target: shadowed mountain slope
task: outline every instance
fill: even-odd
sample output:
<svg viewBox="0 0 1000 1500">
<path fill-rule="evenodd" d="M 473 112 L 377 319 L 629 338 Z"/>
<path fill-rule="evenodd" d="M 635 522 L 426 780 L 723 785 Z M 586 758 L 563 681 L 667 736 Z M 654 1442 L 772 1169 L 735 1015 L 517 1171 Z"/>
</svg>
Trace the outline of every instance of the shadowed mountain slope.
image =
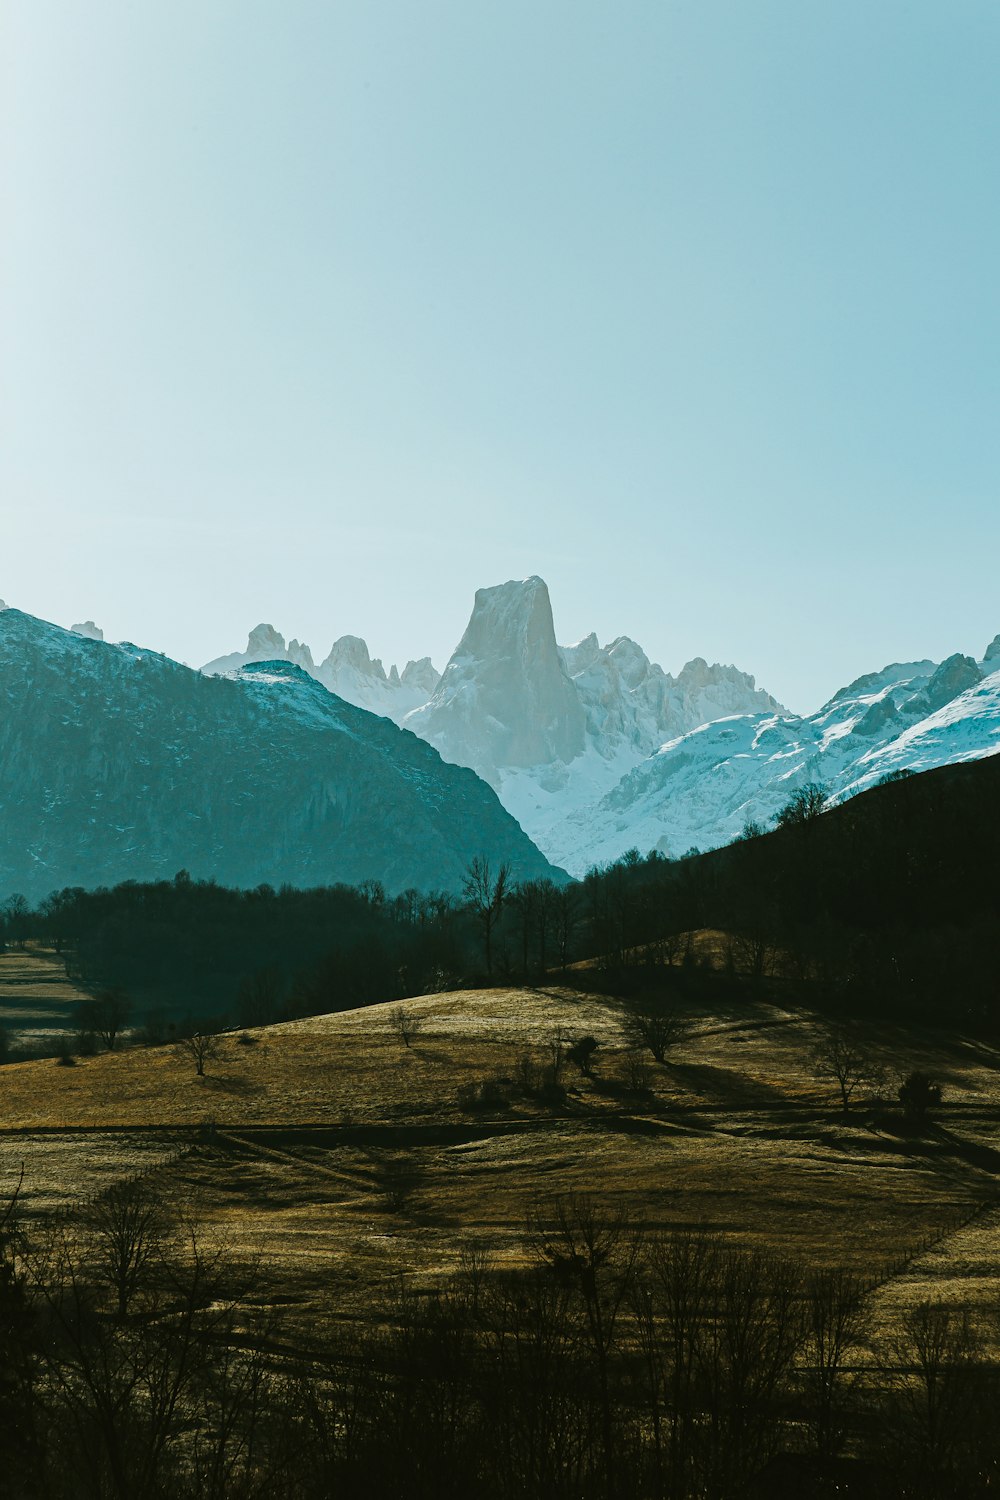
<svg viewBox="0 0 1000 1500">
<path fill-rule="evenodd" d="M 458 889 L 468 860 L 480 852 L 511 863 L 519 879 L 556 873 L 490 791 L 471 771 L 445 763 L 431 746 L 395 725 L 342 701 L 293 664 L 261 662 L 228 677 L 208 677 L 129 644 L 114 646 L 60 629 L 13 609 L 0 612 L 0 892 L 20 891 L 33 900 L 60 886 L 161 878 L 181 869 L 237 886 L 380 881 L 388 888 Z"/>
</svg>

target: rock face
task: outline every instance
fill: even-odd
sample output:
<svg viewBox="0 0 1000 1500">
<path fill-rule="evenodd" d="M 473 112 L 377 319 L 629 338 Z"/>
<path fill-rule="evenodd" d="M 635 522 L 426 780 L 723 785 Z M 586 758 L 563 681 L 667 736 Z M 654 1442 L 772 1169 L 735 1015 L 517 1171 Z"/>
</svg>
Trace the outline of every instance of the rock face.
<svg viewBox="0 0 1000 1500">
<path fill-rule="evenodd" d="M 583 706 L 565 670 L 556 644 L 548 590 L 541 578 L 534 578 L 478 590 L 470 622 L 429 702 L 406 717 L 406 726 L 437 746 L 445 758 L 471 767 L 486 779 L 496 783 L 501 768 L 522 768 L 572 760 L 584 750 L 586 719 Z"/>
<path fill-rule="evenodd" d="M 410 712 L 429 698 L 439 678 L 428 656 L 408 663 L 401 674 L 394 665 L 386 674 L 380 659 L 371 659 L 365 640 L 348 635 L 336 640 L 324 662 L 316 666 L 309 645 L 293 639 L 286 644 L 283 636 L 271 624 L 260 624 L 250 632 L 246 650 L 214 659 L 201 669 L 207 675 L 222 675 L 262 660 L 287 661 L 297 665 L 347 702 L 399 722 Z"/>
<path fill-rule="evenodd" d="M 411 886 L 457 890 L 470 859 L 480 852 L 511 863 L 518 878 L 559 877 L 486 786 L 469 770 L 445 763 L 429 744 L 330 693 L 301 667 L 283 661 L 251 662 L 229 677 L 207 677 L 149 651 L 87 639 L 10 609 L 0 617 L 0 896 L 18 890 L 34 901 L 57 887 L 170 877 L 180 868 L 236 886 L 356 882 L 375 877 L 392 892 Z"/>
<path fill-rule="evenodd" d="M 602 649 L 593 634 L 574 647 L 563 648 L 561 655 L 587 713 L 588 739 L 607 760 L 613 757 L 624 745 L 648 755 L 667 739 L 725 714 L 752 710 L 781 711 L 781 706 L 770 694 L 756 688 L 754 678 L 732 666 L 709 665 L 700 657 L 687 663 L 676 678 L 648 659 L 636 642 L 621 636 Z"/>
<path fill-rule="evenodd" d="M 104 631 L 98 627 L 92 619 L 85 622 L 76 624 L 71 627 L 72 632 L 78 635 L 91 639 L 102 641 L 104 640 Z"/>
</svg>

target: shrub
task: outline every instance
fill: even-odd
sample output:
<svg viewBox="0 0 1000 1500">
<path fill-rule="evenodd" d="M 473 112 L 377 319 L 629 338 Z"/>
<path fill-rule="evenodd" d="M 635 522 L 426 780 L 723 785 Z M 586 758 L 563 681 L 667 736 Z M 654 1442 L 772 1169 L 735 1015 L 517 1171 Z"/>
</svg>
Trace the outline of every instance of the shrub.
<svg viewBox="0 0 1000 1500">
<path fill-rule="evenodd" d="M 588 1035 L 581 1038 L 566 1049 L 565 1055 L 567 1059 L 578 1067 L 581 1073 L 588 1077 L 592 1075 L 594 1054 L 600 1045 L 595 1037 Z"/>
<path fill-rule="evenodd" d="M 459 1086 L 457 1093 L 458 1107 L 465 1112 L 469 1112 L 506 1106 L 509 1098 L 508 1085 L 505 1081 L 495 1077 L 467 1082 Z"/>
<path fill-rule="evenodd" d="M 625 1079 L 630 1090 L 639 1093 L 649 1092 L 652 1071 L 642 1052 L 633 1052 L 626 1055 L 625 1064 Z"/>
<path fill-rule="evenodd" d="M 907 1117 L 917 1123 L 923 1122 L 931 1109 L 941 1104 L 941 1086 L 928 1075 L 920 1070 L 913 1070 L 898 1088 L 898 1096 Z"/>
</svg>

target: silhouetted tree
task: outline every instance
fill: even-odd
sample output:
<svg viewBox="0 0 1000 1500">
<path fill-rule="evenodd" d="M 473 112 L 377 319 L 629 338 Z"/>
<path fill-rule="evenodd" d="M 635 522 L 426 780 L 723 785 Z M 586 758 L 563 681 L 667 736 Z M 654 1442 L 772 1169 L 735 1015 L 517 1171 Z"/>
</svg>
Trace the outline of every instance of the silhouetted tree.
<svg viewBox="0 0 1000 1500">
<path fill-rule="evenodd" d="M 923 1123 L 931 1109 L 940 1105 L 942 1093 L 941 1086 L 922 1070 L 913 1070 L 899 1086 L 898 1097 L 908 1118 L 916 1123 Z"/>
<path fill-rule="evenodd" d="M 237 1012 L 240 1025 L 247 1027 L 264 1026 L 278 1019 L 283 986 L 280 970 L 274 965 L 268 965 L 257 970 L 241 983 L 237 1004 Z"/>
<path fill-rule="evenodd" d="M 488 858 L 484 855 L 477 855 L 470 863 L 463 884 L 463 890 L 467 903 L 481 926 L 487 975 L 491 977 L 493 970 L 493 934 L 502 914 L 510 875 L 510 864 L 502 863 L 494 875 Z"/>
<path fill-rule="evenodd" d="M 13 944 L 19 948 L 24 949 L 30 926 L 31 909 L 26 898 L 21 893 L 13 893 L 4 903 L 2 909 L 3 924 Z"/>
<path fill-rule="evenodd" d="M 181 1038 L 179 1046 L 195 1062 L 196 1076 L 205 1076 L 206 1064 L 217 1057 L 220 1051 L 220 1040 L 217 1034 L 209 1032 L 197 1032 L 189 1036 Z"/>
<path fill-rule="evenodd" d="M 553 903 L 554 909 L 555 933 L 561 971 L 565 974 L 568 966 L 569 955 L 579 921 L 580 907 L 580 898 L 578 886 L 565 886 L 556 890 Z"/>
<path fill-rule="evenodd" d="M 851 1350 L 864 1339 L 872 1320 L 864 1299 L 865 1286 L 855 1277 L 838 1269 L 813 1273 L 807 1280 L 805 1290 L 806 1337 L 805 1354 L 810 1411 L 817 1451 L 823 1458 L 831 1458 L 839 1452 L 844 1439 L 848 1374 L 847 1365 Z"/>
<path fill-rule="evenodd" d="M 581 1073 L 589 1077 L 592 1073 L 594 1055 L 600 1045 L 597 1039 L 591 1035 L 586 1035 L 567 1047 L 565 1053 L 567 1060 L 575 1064 L 579 1069 Z"/>
<path fill-rule="evenodd" d="M 846 1029 L 839 1027 L 828 1030 L 813 1049 L 811 1055 L 812 1066 L 819 1077 L 836 1083 L 840 1093 L 843 1112 L 848 1113 L 852 1096 L 858 1088 L 866 1084 L 877 1084 L 883 1075 L 883 1070 L 865 1047 Z"/>
<path fill-rule="evenodd" d="M 390 1026 L 397 1037 L 403 1042 L 406 1047 L 410 1046 L 413 1039 L 423 1031 L 423 1018 L 403 1006 L 397 1006 L 390 1012 L 389 1017 Z"/>
<path fill-rule="evenodd" d="M 799 826 L 809 822 L 820 816 L 824 810 L 827 794 L 822 786 L 814 782 L 808 782 L 798 789 L 775 817 L 775 825 L 780 828 Z"/>
<path fill-rule="evenodd" d="M 632 1046 L 648 1049 L 658 1063 L 664 1063 L 668 1051 L 684 1039 L 689 1029 L 688 1023 L 674 1008 L 648 1001 L 633 1003 L 626 1011 L 623 1020 L 623 1028 L 626 1038 Z"/>
<path fill-rule="evenodd" d="M 127 995 L 119 988 L 105 988 L 98 991 L 93 998 L 77 1003 L 76 1014 L 78 1030 L 84 1036 L 88 1034 L 101 1040 L 108 1050 L 114 1050 L 121 1033 L 127 1025 L 131 1015 L 131 1003 Z"/>
<path fill-rule="evenodd" d="M 167 1223 L 161 1204 L 140 1180 L 116 1184 L 87 1206 L 83 1216 L 91 1237 L 92 1255 L 99 1276 L 109 1287 L 114 1295 L 117 1314 L 121 1319 L 127 1316 L 130 1304 L 165 1248 Z"/>
</svg>

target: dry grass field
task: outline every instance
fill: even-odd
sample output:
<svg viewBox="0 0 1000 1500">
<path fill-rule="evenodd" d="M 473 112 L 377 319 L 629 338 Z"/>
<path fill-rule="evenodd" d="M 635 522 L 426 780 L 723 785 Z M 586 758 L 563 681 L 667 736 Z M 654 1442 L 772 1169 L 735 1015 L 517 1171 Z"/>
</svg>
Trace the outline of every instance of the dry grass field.
<svg viewBox="0 0 1000 1500">
<path fill-rule="evenodd" d="M 25 949 L 0 952 L 0 1027 L 17 1036 L 18 1043 L 29 1047 L 38 1042 L 47 1042 L 70 1026 L 72 1007 L 78 1001 L 87 997 L 85 992 L 68 979 L 63 959 L 52 950 L 32 944 Z"/>
<path fill-rule="evenodd" d="M 979 1044 L 872 1031 L 868 1040 L 894 1075 L 925 1065 L 943 1082 L 946 1105 L 924 1135 L 906 1134 L 893 1110 L 864 1103 L 844 1118 L 828 1086 L 818 1086 L 809 1059 L 820 1025 L 807 1011 L 761 1003 L 692 1015 L 688 1037 L 636 1087 L 617 1002 L 560 988 L 449 992 L 403 1002 L 420 1029 L 407 1047 L 393 1025 L 394 1006 L 377 1006 L 226 1036 L 200 1078 L 190 1057 L 174 1046 L 108 1052 L 64 1068 L 49 1058 L 0 1069 L 0 1180 L 12 1182 L 24 1162 L 24 1207 L 33 1215 L 122 1177 L 150 1171 L 158 1192 L 213 1239 L 259 1260 L 259 1300 L 290 1305 L 304 1317 L 360 1314 L 403 1276 L 419 1289 L 432 1287 L 475 1244 L 502 1261 L 522 1256 L 525 1218 L 539 1197 L 571 1189 L 615 1198 L 646 1228 L 705 1227 L 798 1256 L 812 1266 L 843 1266 L 886 1282 L 873 1292 L 883 1319 L 932 1294 L 986 1307 L 1000 1298 L 1000 1125 L 1000 1071 L 996 1054 Z M 564 1063 L 565 1096 L 552 1103 L 519 1087 L 525 1055 L 541 1067 L 553 1041 L 586 1035 L 599 1040 L 593 1079 Z M 486 1098 L 469 1098 L 486 1081 Z"/>
</svg>

